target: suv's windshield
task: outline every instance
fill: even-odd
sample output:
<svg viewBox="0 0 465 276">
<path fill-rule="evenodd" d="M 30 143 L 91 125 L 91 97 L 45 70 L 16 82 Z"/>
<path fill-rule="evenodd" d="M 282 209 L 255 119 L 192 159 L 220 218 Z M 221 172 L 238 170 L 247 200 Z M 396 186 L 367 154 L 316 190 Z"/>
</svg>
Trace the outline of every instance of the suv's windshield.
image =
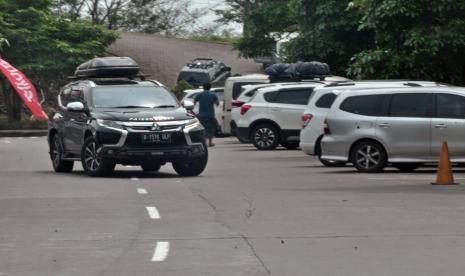
<svg viewBox="0 0 465 276">
<path fill-rule="evenodd" d="M 95 108 L 153 108 L 176 107 L 178 106 L 177 100 L 165 89 L 161 87 L 124 86 L 107 86 L 103 87 L 97 87 L 92 89 L 92 106 Z"/>
</svg>

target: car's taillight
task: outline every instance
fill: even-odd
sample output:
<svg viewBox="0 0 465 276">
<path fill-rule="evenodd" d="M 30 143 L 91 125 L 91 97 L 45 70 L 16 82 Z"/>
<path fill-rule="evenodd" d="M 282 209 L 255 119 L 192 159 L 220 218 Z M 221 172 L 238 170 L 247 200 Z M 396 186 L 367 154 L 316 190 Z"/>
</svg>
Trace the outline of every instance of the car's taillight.
<svg viewBox="0 0 465 276">
<path fill-rule="evenodd" d="M 233 108 L 238 107 L 242 107 L 245 103 L 245 102 L 234 100 L 232 102 L 232 106 Z"/>
<path fill-rule="evenodd" d="M 241 106 L 241 115 L 243 115 L 249 110 L 253 107 L 252 106 L 247 104 L 245 104 Z"/>
<path fill-rule="evenodd" d="M 331 134 L 331 132 L 328 121 L 325 117 L 324 124 L 324 134 L 329 135 Z"/>
<path fill-rule="evenodd" d="M 313 117 L 313 115 L 311 114 L 306 113 L 302 115 L 303 127 L 304 128 L 308 125 Z"/>
</svg>

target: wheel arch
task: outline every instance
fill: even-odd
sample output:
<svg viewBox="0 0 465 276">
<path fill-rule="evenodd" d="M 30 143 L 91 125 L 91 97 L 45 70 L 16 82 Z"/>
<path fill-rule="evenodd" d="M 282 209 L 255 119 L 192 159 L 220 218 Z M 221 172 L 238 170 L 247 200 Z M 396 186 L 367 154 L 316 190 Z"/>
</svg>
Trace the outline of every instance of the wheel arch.
<svg viewBox="0 0 465 276">
<path fill-rule="evenodd" d="M 323 134 L 319 136 L 316 141 L 314 147 L 314 155 L 317 156 L 322 153 L 321 142 L 324 136 L 324 134 Z"/>
</svg>

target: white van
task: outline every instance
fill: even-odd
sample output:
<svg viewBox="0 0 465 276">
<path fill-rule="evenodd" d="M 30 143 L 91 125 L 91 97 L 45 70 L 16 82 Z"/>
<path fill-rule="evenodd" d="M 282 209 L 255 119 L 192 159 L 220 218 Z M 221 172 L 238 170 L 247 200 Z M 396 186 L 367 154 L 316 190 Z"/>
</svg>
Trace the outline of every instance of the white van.
<svg viewBox="0 0 465 276">
<path fill-rule="evenodd" d="M 257 84 L 269 83 L 270 81 L 268 75 L 260 74 L 252 74 L 250 75 L 231 77 L 226 80 L 224 91 L 224 106 L 223 108 L 224 112 L 223 127 L 222 125 L 223 134 L 227 135 L 231 135 L 231 118 L 231 114 L 233 105 L 233 101 L 237 99 L 242 92 L 242 87 L 246 85 Z"/>
</svg>

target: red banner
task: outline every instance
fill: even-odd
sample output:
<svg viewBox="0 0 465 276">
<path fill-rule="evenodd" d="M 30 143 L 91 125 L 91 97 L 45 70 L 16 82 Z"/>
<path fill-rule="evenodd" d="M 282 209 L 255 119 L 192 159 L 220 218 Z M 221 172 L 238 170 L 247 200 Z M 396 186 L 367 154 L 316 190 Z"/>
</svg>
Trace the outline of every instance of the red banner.
<svg viewBox="0 0 465 276">
<path fill-rule="evenodd" d="M 48 116 L 43 110 L 40 104 L 35 87 L 32 84 L 23 73 L 18 70 L 4 60 L 0 58 L 0 70 L 7 78 L 11 84 L 31 111 L 34 117 L 39 120 L 48 120 Z"/>
</svg>

